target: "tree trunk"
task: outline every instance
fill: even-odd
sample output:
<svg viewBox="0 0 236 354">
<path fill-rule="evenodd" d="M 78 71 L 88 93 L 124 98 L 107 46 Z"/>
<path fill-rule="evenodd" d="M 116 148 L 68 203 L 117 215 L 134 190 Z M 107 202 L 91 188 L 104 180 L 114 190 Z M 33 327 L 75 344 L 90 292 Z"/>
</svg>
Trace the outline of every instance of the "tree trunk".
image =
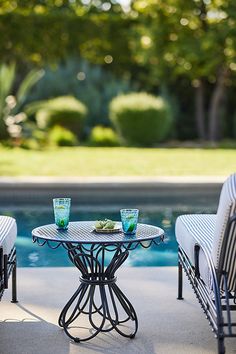
<svg viewBox="0 0 236 354">
<path fill-rule="evenodd" d="M 202 81 L 200 80 L 199 79 L 199 83 L 197 87 L 196 86 L 195 97 L 195 114 L 197 130 L 199 139 L 204 140 L 206 139 L 205 117 L 204 90 L 204 86 Z"/>
<path fill-rule="evenodd" d="M 217 80 L 211 99 L 209 109 L 209 122 L 208 135 L 209 139 L 211 142 L 215 142 L 219 139 L 220 133 L 220 107 L 223 100 L 226 86 L 225 85 L 228 74 L 228 70 L 225 68 L 221 68 L 219 72 Z"/>
<path fill-rule="evenodd" d="M 0 140 L 3 140 L 8 138 L 9 136 L 8 131 L 7 133 L 7 128 L 4 121 L 2 117 L 0 115 Z"/>
</svg>

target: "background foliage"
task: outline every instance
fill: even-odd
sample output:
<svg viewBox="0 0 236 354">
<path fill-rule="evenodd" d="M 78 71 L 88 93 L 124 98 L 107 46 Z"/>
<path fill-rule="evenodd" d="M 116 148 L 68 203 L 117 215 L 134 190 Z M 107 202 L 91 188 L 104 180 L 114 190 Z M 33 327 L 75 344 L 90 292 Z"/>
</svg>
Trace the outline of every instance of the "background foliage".
<svg viewBox="0 0 236 354">
<path fill-rule="evenodd" d="M 214 141 L 227 137 L 235 138 L 236 45 L 236 2 L 232 0 L 195 0 L 191 1 L 179 0 L 134 0 L 125 10 L 115 1 L 90 0 L 86 1 L 54 0 L 1 0 L 0 5 L 0 29 L 1 33 L 0 52 L 2 62 L 7 63 L 16 62 L 18 75 L 10 93 L 14 95 L 22 79 L 31 69 L 44 68 L 46 73 L 33 92 L 28 98 L 28 102 L 35 100 L 52 98 L 61 95 L 72 95 L 81 100 L 89 109 L 88 123 L 89 128 L 98 124 L 109 125 L 107 110 L 108 102 L 117 94 L 135 90 L 149 92 L 155 95 L 163 95 L 169 100 L 175 119 L 172 138 L 181 139 L 198 139 Z"/>
<path fill-rule="evenodd" d="M 74 59 L 69 59 L 54 68 L 47 67 L 45 70 L 45 75 L 37 84 L 34 89 L 28 97 L 28 103 L 34 101 L 50 99 L 58 96 L 71 95 L 75 97 L 85 104 L 88 110 L 88 115 L 87 126 L 91 127 L 96 124 L 109 125 L 108 112 L 108 105 L 112 98 L 122 93 L 126 93 L 135 88 L 135 85 L 130 83 L 128 79 L 116 77 L 112 72 L 107 70 L 99 65 L 91 64 L 83 59 L 79 58 L 72 58 Z"/>
</svg>

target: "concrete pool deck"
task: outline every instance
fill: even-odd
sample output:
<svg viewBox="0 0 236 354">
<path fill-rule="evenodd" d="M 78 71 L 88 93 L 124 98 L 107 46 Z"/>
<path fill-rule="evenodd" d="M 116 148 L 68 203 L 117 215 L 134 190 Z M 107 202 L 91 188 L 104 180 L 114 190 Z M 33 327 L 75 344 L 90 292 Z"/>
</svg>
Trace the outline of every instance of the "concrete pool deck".
<svg viewBox="0 0 236 354">
<path fill-rule="evenodd" d="M 78 275 L 77 270 L 73 268 L 20 268 L 18 277 L 19 291 L 19 304 L 10 304 L 10 291 L 6 291 L 0 304 L 0 354 L 91 354 L 95 353 L 114 354 L 122 353 L 129 354 L 216 354 L 216 341 L 196 299 L 185 278 L 184 295 L 185 301 L 176 301 L 176 285 L 177 267 L 151 268 L 123 268 L 119 269 L 118 276 L 118 284 L 130 299 L 136 309 L 139 320 L 139 329 L 135 340 L 125 339 L 115 332 L 99 335 L 91 341 L 80 344 L 72 343 L 57 324 L 57 319 L 61 309 L 75 289 Z M 226 354 L 236 354 L 236 338 L 226 340 Z"/>
<path fill-rule="evenodd" d="M 63 178 L 49 177 L 0 177 L 0 204 L 5 205 L 21 205 L 25 204 L 36 205 L 51 205 L 52 198 L 56 196 L 72 196 L 74 204 L 79 206 L 94 205 L 115 205 L 119 206 L 126 205 L 127 207 L 133 205 L 162 205 L 181 204 L 183 205 L 190 204 L 194 198 L 194 205 L 203 205 L 207 202 L 212 205 L 216 205 L 218 200 L 222 184 L 226 177 L 202 176 L 186 176 L 178 177 L 172 176 L 170 177 L 96 177 L 79 178 L 67 177 Z"/>
</svg>

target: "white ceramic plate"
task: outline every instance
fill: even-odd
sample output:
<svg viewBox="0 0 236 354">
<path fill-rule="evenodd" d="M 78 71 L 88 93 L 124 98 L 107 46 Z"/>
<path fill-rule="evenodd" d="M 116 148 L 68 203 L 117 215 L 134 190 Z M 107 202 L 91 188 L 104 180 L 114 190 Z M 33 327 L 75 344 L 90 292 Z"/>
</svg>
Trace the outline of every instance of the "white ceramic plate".
<svg viewBox="0 0 236 354">
<path fill-rule="evenodd" d="M 121 230 L 120 228 L 106 229 L 98 229 L 94 228 L 93 231 L 97 233 L 105 234 L 112 233 L 117 233 L 121 231 Z"/>
</svg>

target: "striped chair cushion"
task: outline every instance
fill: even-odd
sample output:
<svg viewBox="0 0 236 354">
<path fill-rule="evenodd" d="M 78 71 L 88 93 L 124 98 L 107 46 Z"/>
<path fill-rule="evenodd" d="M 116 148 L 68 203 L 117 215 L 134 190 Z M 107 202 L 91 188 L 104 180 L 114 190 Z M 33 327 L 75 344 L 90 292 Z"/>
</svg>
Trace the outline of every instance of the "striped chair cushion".
<svg viewBox="0 0 236 354">
<path fill-rule="evenodd" d="M 223 270 L 227 272 L 228 276 L 229 283 L 229 287 L 232 291 L 236 289 L 236 228 L 234 223 L 230 230 L 228 235 L 225 235 L 226 228 L 230 217 L 236 214 L 236 174 L 233 174 L 227 179 L 222 188 L 219 204 L 217 212 L 217 216 L 214 235 L 214 239 L 212 253 L 213 261 L 217 270 L 222 262 L 223 264 Z M 227 236 L 229 241 L 228 240 L 227 248 L 225 254 L 223 254 L 222 246 L 223 242 L 224 236 Z"/>
<path fill-rule="evenodd" d="M 227 273 L 228 277 L 228 290 L 236 292 L 236 223 L 233 223 L 227 235 L 226 234 L 226 228 L 230 218 L 231 217 L 236 214 L 236 174 L 233 174 L 227 179 L 222 188 L 217 214 L 215 215 L 196 215 L 185 215 L 178 217 L 176 223 L 176 237 L 178 242 L 188 256 L 194 266 L 194 247 L 196 244 L 203 245 L 207 248 L 212 256 L 213 263 L 216 269 Z M 208 267 L 203 255 L 200 253 L 199 265 L 201 275 L 203 279 L 207 284 L 212 284 L 209 280 L 209 272 Z M 228 239 L 226 250 L 222 248 L 224 237 Z M 223 288 L 223 280 L 221 280 L 221 288 Z"/>
<path fill-rule="evenodd" d="M 225 251 L 225 255 L 223 258 L 223 252 L 222 255 L 223 259 L 222 260 L 222 270 L 227 273 L 228 281 L 228 289 L 236 292 L 236 229 L 235 222 L 230 229 L 228 235 L 228 239 L 227 246 Z M 221 288 L 225 289 L 224 288 L 223 279 L 221 279 Z"/>
<path fill-rule="evenodd" d="M 214 243 L 213 252 L 213 261 L 217 269 L 219 264 L 221 253 L 222 243 L 226 228 L 228 220 L 236 211 L 236 174 L 233 174 L 227 179 L 222 188 L 220 199 L 217 212 L 217 218 L 216 223 Z"/>
<path fill-rule="evenodd" d="M 216 214 L 191 214 L 187 215 L 183 215 L 177 218 L 175 229 L 176 237 L 178 243 L 184 250 L 193 265 L 195 264 L 194 255 L 194 248 L 196 244 L 203 246 L 208 249 L 211 254 L 212 250 L 216 219 Z M 212 285 L 211 284 L 211 280 L 210 273 L 207 261 L 204 253 L 200 249 L 199 258 L 199 267 L 201 277 L 208 286 Z"/>
<path fill-rule="evenodd" d="M 0 245 L 3 249 L 3 253 L 5 254 L 9 254 L 15 242 L 17 234 L 17 228 L 15 219 L 11 217 L 5 216 L 0 216 Z"/>
</svg>

